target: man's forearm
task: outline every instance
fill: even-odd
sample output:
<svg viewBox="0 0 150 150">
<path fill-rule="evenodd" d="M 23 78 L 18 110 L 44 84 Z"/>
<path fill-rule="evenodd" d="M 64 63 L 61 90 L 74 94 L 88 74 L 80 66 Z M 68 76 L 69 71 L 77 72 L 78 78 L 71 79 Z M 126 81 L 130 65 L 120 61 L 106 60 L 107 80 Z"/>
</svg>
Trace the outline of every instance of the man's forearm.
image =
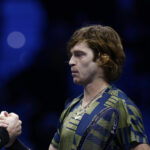
<svg viewBox="0 0 150 150">
<path fill-rule="evenodd" d="M 7 131 L 4 127 L 0 127 L 0 149 L 4 147 L 9 141 L 9 135 Z M 6 150 L 32 150 L 30 149 L 23 144 L 22 142 L 17 139 L 15 141 L 10 147 L 6 148 Z"/>
<path fill-rule="evenodd" d="M 4 127 L 0 127 L 0 148 L 4 147 L 9 141 L 9 135 L 7 131 Z"/>
<path fill-rule="evenodd" d="M 7 150 L 31 150 L 31 149 L 25 146 L 20 140 L 16 139 L 16 141 L 9 147 L 5 149 Z"/>
<path fill-rule="evenodd" d="M 150 148 L 148 144 L 139 144 L 139 145 L 131 149 L 132 150 L 150 150 Z"/>
<path fill-rule="evenodd" d="M 51 143 L 48 150 L 57 150 L 59 149 L 55 148 Z"/>
</svg>

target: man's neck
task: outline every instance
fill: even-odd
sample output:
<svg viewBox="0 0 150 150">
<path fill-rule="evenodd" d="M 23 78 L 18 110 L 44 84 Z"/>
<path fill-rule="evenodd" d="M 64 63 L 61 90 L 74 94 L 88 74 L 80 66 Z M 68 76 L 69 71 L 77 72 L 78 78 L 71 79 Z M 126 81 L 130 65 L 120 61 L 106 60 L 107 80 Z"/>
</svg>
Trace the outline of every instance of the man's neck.
<svg viewBox="0 0 150 150">
<path fill-rule="evenodd" d="M 99 79 L 95 80 L 91 83 L 90 83 L 85 86 L 84 87 L 84 94 L 83 103 L 86 103 L 84 104 L 91 102 L 89 101 L 93 100 L 94 97 L 98 94 L 104 91 L 109 85 L 109 83 L 108 83 L 102 79 Z"/>
</svg>

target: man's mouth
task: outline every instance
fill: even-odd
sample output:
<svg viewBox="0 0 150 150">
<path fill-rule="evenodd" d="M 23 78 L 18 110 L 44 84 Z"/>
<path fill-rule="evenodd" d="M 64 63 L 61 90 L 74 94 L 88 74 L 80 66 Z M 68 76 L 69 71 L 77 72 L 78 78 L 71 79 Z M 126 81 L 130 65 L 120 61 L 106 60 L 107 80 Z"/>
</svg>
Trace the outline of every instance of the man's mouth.
<svg viewBox="0 0 150 150">
<path fill-rule="evenodd" d="M 75 70 L 71 70 L 72 76 L 76 76 L 78 73 L 79 72 Z"/>
</svg>

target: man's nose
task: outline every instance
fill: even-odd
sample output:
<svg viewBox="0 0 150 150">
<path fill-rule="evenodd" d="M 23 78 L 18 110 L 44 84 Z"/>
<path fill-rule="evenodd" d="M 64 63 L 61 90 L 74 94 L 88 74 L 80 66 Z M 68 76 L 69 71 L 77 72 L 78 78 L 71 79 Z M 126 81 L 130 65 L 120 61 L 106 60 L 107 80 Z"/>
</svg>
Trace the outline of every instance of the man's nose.
<svg viewBox="0 0 150 150">
<path fill-rule="evenodd" d="M 75 60 L 73 56 L 71 56 L 69 62 L 69 64 L 70 66 L 75 65 Z"/>
</svg>

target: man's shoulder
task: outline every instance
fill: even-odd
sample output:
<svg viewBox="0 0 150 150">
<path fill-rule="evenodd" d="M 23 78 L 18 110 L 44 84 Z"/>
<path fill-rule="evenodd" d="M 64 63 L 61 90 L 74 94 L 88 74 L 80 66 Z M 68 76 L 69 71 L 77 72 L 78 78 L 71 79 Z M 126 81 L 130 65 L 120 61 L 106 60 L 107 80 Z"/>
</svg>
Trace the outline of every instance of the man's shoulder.
<svg viewBox="0 0 150 150">
<path fill-rule="evenodd" d="M 135 103 L 129 98 L 131 97 L 128 97 L 128 96 L 125 92 L 113 85 L 110 89 L 108 93 L 112 96 L 110 97 L 113 98 L 117 100 L 117 102 L 123 105 L 134 105 L 132 106 L 137 107 Z"/>
<path fill-rule="evenodd" d="M 119 110 L 122 115 L 124 114 L 129 115 L 133 115 L 137 116 L 141 118 L 141 113 L 139 109 L 135 103 L 129 98 L 127 94 L 118 88 L 114 87 L 112 87 L 112 88 L 109 92 L 111 93 L 108 93 L 112 95 L 111 96 L 110 98 L 116 99 L 116 103 L 115 103 L 114 107 Z"/>
<path fill-rule="evenodd" d="M 78 102 L 82 99 L 83 95 L 84 94 L 79 94 L 81 95 L 69 97 L 66 101 L 65 104 L 65 109 L 66 109 L 71 106 Z"/>
</svg>

